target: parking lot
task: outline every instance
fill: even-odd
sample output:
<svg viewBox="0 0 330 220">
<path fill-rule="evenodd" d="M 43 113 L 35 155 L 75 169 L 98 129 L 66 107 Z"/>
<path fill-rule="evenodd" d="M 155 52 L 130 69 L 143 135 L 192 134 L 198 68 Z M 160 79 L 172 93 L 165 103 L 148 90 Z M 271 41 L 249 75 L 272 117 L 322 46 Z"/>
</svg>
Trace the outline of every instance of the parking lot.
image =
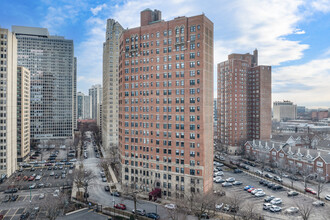
<svg viewBox="0 0 330 220">
<path fill-rule="evenodd" d="M 45 212 L 41 207 L 37 213 L 34 208 L 42 206 L 43 201 L 47 201 L 53 197 L 56 197 L 66 190 L 70 190 L 73 184 L 73 171 L 75 167 L 75 159 L 71 157 L 67 159 L 67 154 L 70 149 L 53 149 L 49 152 L 39 150 L 39 156 L 28 163 L 21 164 L 20 169 L 15 173 L 0 184 L 0 215 L 4 215 L 4 219 L 19 219 L 23 212 L 35 213 L 33 218 L 30 214 L 29 219 L 36 219 L 34 218 L 42 219 L 46 218 Z M 7 193 L 5 192 L 11 189 L 17 189 L 18 191 L 14 193 Z"/>
<path fill-rule="evenodd" d="M 25 190 L 30 189 L 45 188 L 67 186 L 72 186 L 73 178 L 73 171 L 74 165 L 63 165 L 62 163 L 58 165 L 33 168 L 26 168 L 21 171 L 13 175 L 9 178 L 2 184 L 0 186 L 0 191 L 4 191 L 10 188 L 16 188 L 20 190 Z"/>
<path fill-rule="evenodd" d="M 4 215 L 4 219 L 20 219 L 21 214 L 25 212 L 29 212 L 30 214 L 29 219 L 45 219 L 46 217 L 46 212 L 39 207 L 41 207 L 44 200 L 51 199 L 49 198 L 53 196 L 53 190 L 51 189 L 41 189 L 37 190 L 34 190 L 30 196 L 30 192 L 26 191 L 20 191 L 18 195 L 17 201 L 13 201 L 3 202 L 4 198 L 10 195 L 2 194 L 1 194 L 0 198 L 2 202 L 0 208 L 0 215 Z M 40 194 L 44 194 L 45 196 L 43 199 L 39 199 Z M 35 210 L 37 207 L 38 211 Z"/>
<path fill-rule="evenodd" d="M 230 168 L 223 167 L 223 174 L 222 179 L 226 179 L 230 177 L 234 177 L 236 181 L 237 180 L 242 182 L 242 185 L 234 186 L 223 187 L 221 183 L 214 183 L 214 190 L 225 190 L 227 195 L 238 195 L 242 202 L 241 207 L 246 207 L 247 205 L 252 203 L 254 206 L 254 212 L 259 213 L 267 219 L 294 219 L 298 218 L 299 214 L 288 215 L 284 213 L 284 210 L 290 207 L 302 206 L 302 204 L 311 205 L 316 200 L 311 197 L 302 193 L 297 196 L 289 197 L 287 195 L 288 190 L 284 188 L 280 190 L 273 190 L 259 183 L 260 179 L 259 177 L 248 174 L 244 172 L 242 173 L 234 173 Z M 264 198 L 269 195 L 273 195 L 274 197 L 281 198 L 283 202 L 279 205 L 283 211 L 274 213 L 272 212 L 263 210 Z M 310 219 L 329 219 L 329 214 L 327 209 L 329 209 L 329 205 L 325 204 L 325 207 L 314 207 Z M 246 191 L 245 192 L 244 188 L 247 184 L 255 187 L 253 188 L 261 188 L 265 192 L 266 196 L 261 197 L 257 197 Z"/>
</svg>

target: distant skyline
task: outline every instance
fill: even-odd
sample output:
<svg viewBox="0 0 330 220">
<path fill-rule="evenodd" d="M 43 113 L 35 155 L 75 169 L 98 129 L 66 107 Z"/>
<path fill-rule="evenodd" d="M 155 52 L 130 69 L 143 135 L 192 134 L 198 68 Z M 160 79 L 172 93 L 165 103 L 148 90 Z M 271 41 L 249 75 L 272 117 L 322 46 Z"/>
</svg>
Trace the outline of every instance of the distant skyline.
<svg viewBox="0 0 330 220">
<path fill-rule="evenodd" d="M 227 55 L 231 53 L 252 53 L 256 47 L 259 52 L 259 65 L 272 65 L 273 69 L 272 86 L 272 101 L 289 100 L 300 106 L 315 107 L 330 107 L 330 87 L 328 83 L 330 79 L 330 0 L 286 0 L 280 1 L 268 0 L 234 0 L 230 1 L 220 0 L 173 0 L 163 1 L 141 0 L 110 1 L 100 0 L 59 0 L 55 1 L 47 0 L 26 1 L 22 0 L 1 0 L 0 5 L 0 13 L 3 17 L 0 26 L 11 30 L 12 25 L 39 27 L 48 28 L 51 35 L 58 35 L 74 40 L 75 50 L 75 55 L 78 59 L 78 90 L 88 95 L 88 89 L 94 84 L 102 84 L 102 66 L 103 44 L 105 37 L 106 19 L 111 18 L 115 19 L 125 28 L 139 27 L 139 15 L 141 11 L 148 8 L 161 10 L 164 21 L 179 16 L 191 16 L 204 13 L 214 24 L 214 65 L 227 59 Z M 216 75 L 216 68 L 213 73 Z"/>
</svg>

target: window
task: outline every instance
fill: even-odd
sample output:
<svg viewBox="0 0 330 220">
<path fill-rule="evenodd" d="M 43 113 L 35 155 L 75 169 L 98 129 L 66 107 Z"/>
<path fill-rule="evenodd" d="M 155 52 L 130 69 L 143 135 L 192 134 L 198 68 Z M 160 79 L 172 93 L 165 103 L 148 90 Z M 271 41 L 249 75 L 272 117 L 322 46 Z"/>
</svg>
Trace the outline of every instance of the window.
<svg viewBox="0 0 330 220">
<path fill-rule="evenodd" d="M 196 26 L 194 25 L 190 27 L 190 32 L 196 32 Z"/>
</svg>

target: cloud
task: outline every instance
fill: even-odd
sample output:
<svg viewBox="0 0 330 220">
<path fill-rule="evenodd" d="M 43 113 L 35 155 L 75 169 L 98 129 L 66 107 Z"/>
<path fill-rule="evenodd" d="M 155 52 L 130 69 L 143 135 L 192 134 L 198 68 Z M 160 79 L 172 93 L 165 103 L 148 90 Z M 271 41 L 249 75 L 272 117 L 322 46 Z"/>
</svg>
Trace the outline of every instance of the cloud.
<svg viewBox="0 0 330 220">
<path fill-rule="evenodd" d="M 323 12 L 325 13 L 330 11 L 330 0 L 315 0 L 311 2 L 311 6 L 314 10 Z"/>
<path fill-rule="evenodd" d="M 296 29 L 294 32 L 294 34 L 298 34 L 298 35 L 307 33 L 305 31 L 300 29 Z"/>
<path fill-rule="evenodd" d="M 55 3 L 51 1 L 44 1 L 44 5 L 45 3 L 47 8 L 46 10 L 46 14 L 41 23 L 41 26 L 47 28 L 50 32 L 51 33 L 56 33 L 60 32 L 64 25 L 66 25 L 74 23 L 77 21 L 82 10 L 86 7 L 86 3 L 82 0 L 74 0 L 72 1 L 59 1 Z"/>
<path fill-rule="evenodd" d="M 90 9 L 93 15 L 95 16 L 103 9 L 107 7 L 107 6 L 104 2 L 104 4 L 96 6 L 97 7 L 93 8 Z"/>
<path fill-rule="evenodd" d="M 273 101 L 284 100 L 291 100 L 300 105 L 315 106 L 322 105 L 326 102 L 330 103 L 330 89 L 329 85 L 330 77 L 330 57 L 326 58 L 318 59 L 303 64 L 277 68 L 273 72 Z"/>
</svg>

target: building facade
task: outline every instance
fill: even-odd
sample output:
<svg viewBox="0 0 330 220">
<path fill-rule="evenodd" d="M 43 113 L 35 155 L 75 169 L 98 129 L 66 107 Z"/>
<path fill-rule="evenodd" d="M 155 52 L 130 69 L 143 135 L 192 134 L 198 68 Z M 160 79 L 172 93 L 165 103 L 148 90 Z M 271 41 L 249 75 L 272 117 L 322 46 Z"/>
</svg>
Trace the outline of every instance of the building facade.
<svg viewBox="0 0 330 220">
<path fill-rule="evenodd" d="M 91 98 L 91 115 L 92 119 L 96 120 L 97 118 L 97 108 L 99 104 L 102 104 L 102 97 L 103 95 L 102 86 L 98 84 L 97 85 L 93 85 L 89 90 L 89 95 Z"/>
<path fill-rule="evenodd" d="M 78 92 L 77 95 L 77 115 L 78 119 L 91 119 L 91 110 L 92 112 L 91 105 L 91 96 L 85 95 L 84 93 L 80 92 Z"/>
<path fill-rule="evenodd" d="M 217 136 L 216 136 L 217 134 L 217 122 L 218 118 L 217 113 L 218 115 L 217 108 L 217 99 L 215 98 L 213 102 L 213 120 L 214 126 L 213 124 L 214 132 L 214 137 L 216 140 Z"/>
<path fill-rule="evenodd" d="M 260 139 L 269 140 L 271 133 L 271 67 L 258 65 L 258 52 L 256 49 L 253 54 L 230 54 L 227 61 L 218 64 L 218 89 L 217 93 L 218 121 L 218 139 L 222 145 L 226 146 L 228 153 L 235 154 L 240 152 L 242 147 L 247 140 Z"/>
<path fill-rule="evenodd" d="M 325 118 L 328 118 L 329 117 L 329 113 L 328 110 L 319 110 L 315 111 L 312 111 L 312 116 L 311 114 L 312 120 L 317 120 L 315 121 L 321 120 Z"/>
<path fill-rule="evenodd" d="M 119 51 L 120 35 L 122 34 L 123 28 L 119 23 L 112 19 L 107 19 L 106 36 L 106 40 L 103 45 L 103 86 L 102 119 L 102 144 L 105 149 L 111 146 L 118 146 L 118 128 L 119 105 L 118 101 L 119 97 Z"/>
<path fill-rule="evenodd" d="M 102 123 L 102 104 L 99 104 L 97 109 L 98 111 L 97 118 L 96 122 L 98 127 L 99 127 L 99 130 L 102 136 L 102 125 L 101 127 Z"/>
<path fill-rule="evenodd" d="M 161 188 L 163 195 L 167 197 L 183 197 L 193 192 L 206 192 L 212 189 L 213 155 L 213 23 L 204 15 L 189 17 L 179 17 L 169 21 L 161 21 L 160 12 L 148 9 L 141 12 L 141 26 L 136 28 L 128 29 L 123 32 L 120 42 L 119 80 L 119 148 L 121 153 L 122 169 L 122 181 L 124 185 L 139 188 L 148 192 L 156 188 Z"/>
<path fill-rule="evenodd" d="M 294 120 L 297 118 L 297 105 L 294 105 L 293 102 L 287 101 L 277 101 L 273 103 L 273 120 L 279 121 Z"/>
<path fill-rule="evenodd" d="M 31 99 L 30 108 L 31 138 L 34 143 L 51 139 L 63 139 L 72 138 L 73 133 L 74 103 L 74 56 L 73 40 L 68 40 L 63 37 L 49 35 L 48 30 L 44 28 L 13 26 L 12 30 L 15 34 L 18 42 L 17 57 L 18 65 L 26 67 L 30 71 L 31 77 L 31 89 L 30 93 Z"/>
<path fill-rule="evenodd" d="M 77 59 L 78 58 L 74 57 L 74 73 L 73 78 L 74 76 L 73 85 L 73 98 L 74 102 L 73 111 L 73 128 L 76 129 L 77 129 L 77 118 L 78 120 L 77 115 Z"/>
<path fill-rule="evenodd" d="M 16 171 L 17 167 L 17 40 L 14 34 L 7 29 L 0 28 L 0 77 L 1 81 L 0 90 L 0 175 L 5 175 L 9 176 Z"/>
<path fill-rule="evenodd" d="M 21 162 L 25 161 L 28 157 L 30 152 L 30 71 L 23 67 L 18 67 L 17 70 L 17 162 Z"/>
</svg>

